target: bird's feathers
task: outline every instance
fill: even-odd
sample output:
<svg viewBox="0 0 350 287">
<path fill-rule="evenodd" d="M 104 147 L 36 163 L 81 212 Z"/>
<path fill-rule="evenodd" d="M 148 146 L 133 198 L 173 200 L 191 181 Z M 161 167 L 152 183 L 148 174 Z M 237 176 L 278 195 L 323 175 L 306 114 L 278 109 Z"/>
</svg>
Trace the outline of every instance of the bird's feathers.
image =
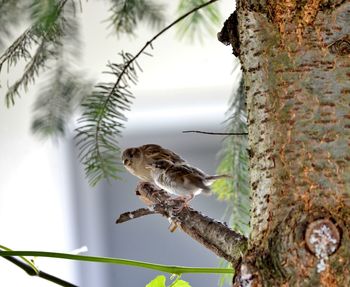
<svg viewBox="0 0 350 287">
<path fill-rule="evenodd" d="M 134 175 L 143 180 L 154 183 L 159 187 L 175 195 L 192 197 L 202 192 L 208 194 L 210 193 L 210 185 L 217 179 L 232 177 L 228 175 L 208 175 L 201 170 L 188 164 L 187 162 L 178 155 L 170 150 L 155 144 L 147 144 L 137 147 L 129 148 L 124 151 L 122 155 L 123 162 L 127 170 L 128 170 Z"/>
</svg>

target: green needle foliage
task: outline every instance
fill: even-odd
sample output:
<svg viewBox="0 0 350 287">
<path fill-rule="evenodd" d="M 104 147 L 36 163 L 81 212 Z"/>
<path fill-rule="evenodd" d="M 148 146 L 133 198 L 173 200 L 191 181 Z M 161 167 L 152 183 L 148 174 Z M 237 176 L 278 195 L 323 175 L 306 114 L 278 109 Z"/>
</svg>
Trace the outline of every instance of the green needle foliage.
<svg viewBox="0 0 350 287">
<path fill-rule="evenodd" d="M 156 3 L 151 0 L 113 0 L 110 10 L 111 15 L 108 20 L 114 28 L 117 33 L 121 33 L 134 34 L 139 22 L 144 21 L 149 24 L 153 28 L 157 28 L 161 27 L 164 23 L 164 18 L 165 18 L 163 13 L 165 6 L 161 4 Z"/>
<path fill-rule="evenodd" d="M 231 216 L 231 220 L 232 228 L 237 231 L 246 236 L 250 235 L 249 234 L 250 208 L 250 192 L 249 183 L 248 160 L 248 154 L 247 149 L 248 145 L 246 136 L 227 136 L 224 141 L 221 153 L 222 159 L 216 171 L 220 174 L 229 174 L 233 176 L 233 180 L 226 180 L 218 181 L 213 184 L 213 190 L 217 195 L 219 199 L 226 200 L 230 205 L 232 211 Z M 245 104 L 245 98 L 243 88 L 243 82 L 241 79 L 240 87 L 232 96 L 230 106 L 227 112 L 228 117 L 226 121 L 227 128 L 227 132 L 245 132 L 247 129 L 247 120 Z"/>
<path fill-rule="evenodd" d="M 12 0 L 0 0 L 0 24 L 1 22 L 0 29 L 0 51 L 1 49 L 1 52 L 5 45 L 5 41 L 4 40 L 8 38 L 12 35 L 12 28 L 16 27 L 21 21 L 19 20 L 23 19 L 23 16 L 25 9 L 24 1 Z"/>
<path fill-rule="evenodd" d="M 31 15 L 30 15 L 33 22 L 40 23 L 41 26 L 46 27 L 51 27 L 55 24 L 58 17 L 60 13 L 60 9 L 59 11 L 58 6 L 59 3 L 55 0 L 33 0 L 30 4 L 30 11 Z M 63 5 L 66 3 L 62 3 Z"/>
<path fill-rule="evenodd" d="M 118 173 L 120 170 L 120 151 L 118 139 L 121 135 L 126 119 L 124 112 L 130 109 L 132 98 L 131 85 L 137 84 L 138 78 L 138 71 L 142 71 L 136 59 L 143 54 L 149 55 L 145 50 L 148 46 L 152 46 L 152 42 L 170 27 L 174 24 L 170 24 L 155 36 L 134 56 L 129 53 L 121 52 L 122 63 L 118 64 L 112 63 L 107 66 L 110 69 L 106 72 L 114 77 L 114 81 L 101 83 L 97 84 L 92 94 L 87 97 L 82 105 L 83 114 L 79 121 L 79 126 L 77 130 L 77 139 L 80 152 L 79 157 L 85 168 L 85 172 L 91 185 L 96 185 L 101 179 L 119 178 Z"/>
<path fill-rule="evenodd" d="M 221 23 L 221 15 L 219 10 L 217 4 L 214 3 L 203 8 L 193 13 L 177 26 L 177 34 L 180 39 L 187 37 L 192 40 L 195 40 L 195 38 L 201 39 L 201 37 L 207 33 L 213 34 L 217 32 Z M 207 2 L 208 1 L 202 0 L 180 0 L 178 6 L 177 10 L 180 15 L 186 12 Z"/>
<path fill-rule="evenodd" d="M 6 102 L 9 107 L 15 104 L 15 99 L 28 90 L 30 85 L 36 82 L 37 78 L 45 71 L 47 76 L 35 103 L 32 130 L 43 137 L 64 135 L 67 124 L 73 113 L 78 110 L 82 114 L 78 121 L 77 136 L 77 144 L 80 150 L 80 160 L 84 165 L 87 177 L 93 186 L 103 178 L 118 178 L 118 173 L 120 166 L 119 156 L 120 152 L 118 138 L 121 134 L 126 119 L 124 112 L 130 109 L 132 97 L 131 85 L 137 83 L 137 70 L 141 70 L 136 61 L 137 57 L 141 54 L 148 54 L 142 49 L 134 58 L 130 53 L 124 52 L 120 53 L 122 60 L 121 64 L 109 63 L 107 73 L 114 77 L 111 81 L 98 83 L 92 92 L 88 92 L 89 84 L 71 67 L 80 53 L 79 49 L 78 24 L 76 17 L 76 6 L 81 3 L 77 0 L 38 0 L 26 1 L 25 5 L 19 6 L 20 1 L 8 1 L 0 0 L 3 5 L 0 9 L 25 11 L 32 24 L 5 51 L 0 57 L 0 73 L 6 63 L 8 72 L 19 63 L 26 62 L 25 68 L 20 78 L 9 86 L 6 96 Z M 110 21 L 118 33 L 124 33 L 133 34 L 138 25 L 142 21 L 148 22 L 152 27 L 160 27 L 164 22 L 163 10 L 165 6 L 149 0 L 111 0 Z M 218 22 L 220 16 L 217 8 L 210 5 L 218 0 L 207 1 L 199 0 L 186 1 L 180 0 L 178 12 L 187 15 L 178 19 L 187 18 L 184 27 L 193 33 L 201 33 L 200 26 L 207 27 Z M 146 46 L 176 23 L 181 20 L 174 22 L 155 36 Z M 4 28 L 0 21 L 0 33 L 9 34 L 9 28 Z M 0 19 L 9 27 L 9 19 L 1 15 Z M 83 99 L 79 110 L 76 103 Z"/>
<path fill-rule="evenodd" d="M 229 204 L 230 218 L 230 226 L 236 231 L 248 237 L 250 230 L 250 193 L 249 180 L 248 161 L 249 159 L 247 149 L 248 147 L 247 136 L 227 136 L 223 142 L 223 147 L 220 153 L 221 157 L 221 161 L 217 169 L 217 174 L 229 174 L 234 177 L 229 180 L 223 180 L 214 182 L 212 189 L 219 199 L 225 200 Z M 243 80 L 241 78 L 239 87 L 231 96 L 229 108 L 227 112 L 227 118 L 225 122 L 227 132 L 231 133 L 238 132 L 247 132 L 247 118 L 245 105 L 246 101 L 244 93 Z M 227 282 L 232 282 L 232 274 L 226 274 L 220 277 L 219 286 L 223 286 Z M 233 267 L 227 262 L 223 260 L 220 263 L 220 267 L 225 268 Z"/>
<path fill-rule="evenodd" d="M 60 45 L 60 40 L 64 32 L 66 21 L 63 11 L 67 1 L 59 1 L 46 13 L 51 13 L 45 17 L 45 23 L 41 22 L 44 17 L 42 13 L 38 19 L 34 19 L 35 13 L 32 14 L 34 24 L 23 33 L 4 53 L 0 58 L 0 72 L 4 63 L 7 63 L 8 69 L 17 64 L 20 60 L 24 60 L 26 64 L 24 71 L 21 77 L 12 85 L 9 88 L 6 95 L 6 101 L 7 105 L 14 105 L 15 101 L 15 96 L 20 96 L 20 88 L 28 89 L 28 85 L 35 82 L 35 79 L 41 71 L 47 69 L 49 60 L 57 58 L 57 50 Z M 30 7 L 37 7 L 34 4 Z"/>
<path fill-rule="evenodd" d="M 92 88 L 88 82 L 82 81 L 82 76 L 70 72 L 61 62 L 57 62 L 57 66 L 56 69 L 51 70 L 46 80 L 42 86 L 36 100 L 34 107 L 34 112 L 32 124 L 32 129 L 33 133 L 37 134 L 43 138 L 58 138 L 65 135 L 68 123 L 74 112 L 79 106 L 83 98 Z"/>
<path fill-rule="evenodd" d="M 92 84 L 88 81 L 84 79 L 84 75 L 75 70 L 75 62 L 80 53 L 79 28 L 75 14 L 75 6 L 70 6 L 62 15 L 62 34 L 59 45 L 55 47 L 56 56 L 54 60 L 51 60 L 49 70 L 42 84 L 36 99 L 34 107 L 34 114 L 32 124 L 32 131 L 44 138 L 51 137 L 56 138 L 65 135 L 68 124 L 73 114 L 79 107 L 82 101 L 85 97 L 92 89 Z M 50 25 L 50 18 L 46 17 L 44 21 Z M 42 3 L 47 1 L 38 1 Z"/>
<path fill-rule="evenodd" d="M 89 87 L 89 83 L 85 82 L 83 76 L 74 70 L 73 65 L 80 50 L 79 33 L 79 29 L 76 17 L 74 2 L 47 0 L 42 0 L 38 1 L 32 1 L 28 7 L 33 24 L 9 47 L 1 57 L 0 69 L 5 62 L 9 68 L 17 64 L 20 60 L 27 62 L 22 76 L 13 84 L 9 88 L 6 95 L 7 106 L 15 104 L 15 97 L 20 95 L 21 88 L 27 90 L 30 84 L 35 82 L 37 77 L 43 72 L 47 70 L 45 79 L 42 84 L 35 103 L 34 110 L 34 117 L 32 123 L 32 131 L 37 134 L 44 137 L 55 137 L 64 135 L 67 124 L 74 111 L 77 107 Z"/>
<path fill-rule="evenodd" d="M 96 185 L 101 179 L 118 178 L 118 173 L 120 170 L 120 152 L 118 140 L 124 126 L 123 122 L 127 120 L 123 113 L 130 109 L 131 101 L 133 96 L 130 90 L 131 84 L 136 84 L 138 65 L 132 54 L 121 52 L 122 64 L 109 64 L 107 73 L 113 76 L 115 80 L 110 82 L 98 83 L 91 95 L 87 96 L 82 105 L 83 113 L 79 121 L 80 125 L 77 130 L 77 136 L 78 146 L 80 150 L 80 158 L 85 167 L 85 171 L 91 185 Z"/>
</svg>

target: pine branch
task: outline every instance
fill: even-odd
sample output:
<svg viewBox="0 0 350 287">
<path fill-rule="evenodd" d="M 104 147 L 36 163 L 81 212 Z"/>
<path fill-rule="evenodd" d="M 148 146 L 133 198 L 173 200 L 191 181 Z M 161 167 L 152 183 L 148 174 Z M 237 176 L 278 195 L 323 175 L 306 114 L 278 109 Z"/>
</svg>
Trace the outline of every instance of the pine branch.
<svg viewBox="0 0 350 287">
<path fill-rule="evenodd" d="M 225 173 L 233 175 L 233 180 L 218 181 L 213 184 L 213 191 L 217 194 L 219 198 L 224 199 L 230 204 L 231 210 L 231 221 L 233 229 L 238 231 L 247 236 L 249 235 L 250 209 L 250 192 L 249 181 L 247 143 L 247 137 L 227 137 L 224 141 L 224 146 L 221 152 L 222 159 L 217 169 L 217 173 Z M 245 103 L 245 97 L 243 91 L 243 82 L 241 81 L 239 88 L 231 97 L 231 103 L 227 113 L 226 125 L 229 132 L 237 130 L 247 130 Z"/>
<path fill-rule="evenodd" d="M 7 62 L 9 67 L 14 65 L 21 59 L 27 60 L 32 58 L 30 50 L 33 45 L 38 45 L 38 43 L 41 43 L 40 39 L 45 39 L 49 41 L 55 39 L 54 35 L 58 32 L 56 23 L 54 21 L 50 26 L 45 26 L 40 22 L 37 21 L 30 27 L 23 32 L 5 52 L 1 55 L 0 60 L 0 71 L 1 71 L 3 64 Z M 61 0 L 56 7 L 56 20 L 60 15 L 65 5 L 68 0 Z"/>
<path fill-rule="evenodd" d="M 7 106 L 14 105 L 15 103 L 15 95 L 19 96 L 19 90 L 22 86 L 26 91 L 29 84 L 35 82 L 35 77 L 39 75 L 41 69 L 45 70 L 45 65 L 48 59 L 55 56 L 55 51 L 51 51 L 48 49 L 46 40 L 42 40 L 35 54 L 30 61 L 26 66 L 25 70 L 21 78 L 14 83 L 8 90 L 6 96 L 6 102 Z"/>
<path fill-rule="evenodd" d="M 4 40 L 10 36 L 12 35 L 12 28 L 16 27 L 21 21 L 23 18 L 23 13 L 25 12 L 25 8 L 24 1 L 14 0 L 0 0 L 0 47 L 1 51 L 4 46 L 5 42 Z"/>
<path fill-rule="evenodd" d="M 121 56 L 123 60 L 123 64 L 109 64 L 109 73 L 117 78 L 116 82 L 102 83 L 98 84 L 92 94 L 86 98 L 82 104 L 83 110 L 82 116 L 78 121 L 82 124 L 77 129 L 77 142 L 80 152 L 79 156 L 85 167 L 85 171 L 91 185 L 94 185 L 102 179 L 117 178 L 117 172 L 120 171 L 118 162 L 120 152 L 116 137 L 120 136 L 123 126 L 122 121 L 127 121 L 123 113 L 130 108 L 131 100 L 133 97 L 129 89 L 130 85 L 129 80 L 134 84 L 137 80 L 136 65 L 131 54 L 122 52 Z"/>
<path fill-rule="evenodd" d="M 52 7 L 50 9 L 50 22 L 40 22 L 40 19 L 37 21 L 29 28 L 4 52 L 0 58 L 0 72 L 4 63 L 8 63 L 8 68 L 16 64 L 21 60 L 28 62 L 23 74 L 9 89 L 6 95 L 6 101 L 7 105 L 13 105 L 15 96 L 19 94 L 19 90 L 22 86 L 26 90 L 29 84 L 34 82 L 39 73 L 48 67 L 47 63 L 49 59 L 55 58 L 57 55 L 56 49 L 60 44 L 60 39 L 62 36 L 62 25 L 65 21 L 61 13 L 67 0 L 62 0 Z M 37 47 L 33 57 L 31 51 L 33 46 Z"/>
<path fill-rule="evenodd" d="M 32 44 L 32 42 L 36 42 L 33 38 L 33 26 L 32 28 L 28 28 L 21 36 L 17 38 L 13 44 L 1 55 L 0 60 L 0 72 L 2 69 L 2 67 L 5 62 L 8 62 L 9 67 L 16 64 L 19 60 L 23 58 L 25 60 L 27 60 L 31 58 L 31 54 L 29 51 L 29 49 Z"/>
<path fill-rule="evenodd" d="M 82 76 L 71 72 L 68 69 L 69 65 L 67 65 L 63 62 L 59 61 L 55 63 L 58 65 L 48 75 L 41 87 L 34 106 L 34 115 L 31 128 L 34 133 L 41 136 L 43 138 L 49 138 L 47 137 L 57 138 L 65 135 L 65 134 L 69 120 L 80 104 L 83 98 L 91 89 L 90 84 L 82 80 Z"/>
<path fill-rule="evenodd" d="M 177 26 L 177 34 L 181 40 L 186 36 L 193 41 L 197 36 L 201 40 L 202 35 L 206 32 L 210 34 L 215 34 L 220 23 L 221 17 L 219 9 L 216 5 L 210 5 L 204 9 L 198 10 L 191 14 L 187 19 Z M 205 0 L 180 0 L 178 5 L 177 12 L 181 14 L 205 3 Z"/>
<path fill-rule="evenodd" d="M 177 19 L 158 33 L 143 46 L 135 56 L 128 53 L 121 52 L 122 64 L 107 64 L 109 69 L 107 73 L 115 77 L 115 82 L 99 83 L 91 95 L 87 97 L 82 105 L 83 111 L 82 117 L 79 120 L 79 126 L 77 129 L 77 144 L 80 151 L 79 158 L 85 167 L 85 171 L 91 185 L 95 185 L 102 179 L 118 178 L 117 173 L 120 169 L 120 165 L 119 156 L 120 152 L 117 137 L 119 137 L 124 126 L 123 123 L 126 119 L 124 112 L 130 109 L 131 101 L 133 96 L 130 90 L 132 84 L 136 84 L 138 79 L 137 70 L 141 70 L 137 62 L 138 57 L 143 54 L 147 54 L 145 50 L 149 47 L 152 47 L 152 43 L 160 36 L 179 22 L 198 10 L 217 1 L 218 0 L 211 0 L 189 11 Z"/>
<path fill-rule="evenodd" d="M 112 14 L 108 19 L 114 27 L 115 31 L 119 34 L 120 33 L 134 34 L 134 30 L 135 30 L 139 22 L 144 21 L 148 22 L 152 27 L 160 27 L 164 22 L 164 14 L 163 16 L 164 5 L 156 3 L 150 0 L 120 0 L 116 1 L 112 1 L 112 6 L 110 10 Z"/>
<path fill-rule="evenodd" d="M 55 46 L 56 60 L 51 62 L 51 70 L 46 75 L 48 76 L 43 80 L 36 99 L 34 109 L 34 117 L 32 123 L 32 132 L 45 138 L 52 137 L 59 137 L 65 135 L 66 129 L 71 118 L 74 112 L 79 108 L 84 97 L 91 92 L 92 88 L 90 81 L 85 80 L 84 75 L 76 70 L 77 65 L 76 60 L 79 56 L 81 49 L 79 38 L 79 24 L 76 18 L 76 8 L 74 2 L 69 2 L 61 16 L 59 22 L 62 32 L 59 43 Z"/>
</svg>

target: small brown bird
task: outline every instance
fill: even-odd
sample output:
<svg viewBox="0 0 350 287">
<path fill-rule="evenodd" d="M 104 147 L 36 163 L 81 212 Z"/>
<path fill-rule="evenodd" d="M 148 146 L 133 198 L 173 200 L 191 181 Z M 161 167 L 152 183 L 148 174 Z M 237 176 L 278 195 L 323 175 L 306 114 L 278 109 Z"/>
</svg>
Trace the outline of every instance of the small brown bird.
<svg viewBox="0 0 350 287">
<path fill-rule="evenodd" d="M 181 164 L 186 162 L 182 158 L 175 153 L 170 150 L 164 148 L 159 145 L 153 144 L 147 144 L 138 147 L 134 147 L 126 149 L 122 154 L 122 160 L 125 167 L 128 171 L 134 175 L 142 180 L 149 182 L 153 182 L 150 169 L 147 169 L 146 166 L 150 165 L 154 162 L 158 160 L 167 160 L 175 164 Z"/>
<path fill-rule="evenodd" d="M 194 168 L 186 164 L 175 164 L 170 161 L 161 159 L 163 160 L 158 160 L 147 166 L 146 168 L 150 170 L 153 180 L 156 185 L 170 193 L 178 196 L 178 199 L 183 199 L 186 205 L 196 194 L 204 193 L 208 194 L 211 192 L 210 185 L 216 180 L 223 178 L 230 178 L 230 175 L 208 175 L 196 168 Z"/>
</svg>

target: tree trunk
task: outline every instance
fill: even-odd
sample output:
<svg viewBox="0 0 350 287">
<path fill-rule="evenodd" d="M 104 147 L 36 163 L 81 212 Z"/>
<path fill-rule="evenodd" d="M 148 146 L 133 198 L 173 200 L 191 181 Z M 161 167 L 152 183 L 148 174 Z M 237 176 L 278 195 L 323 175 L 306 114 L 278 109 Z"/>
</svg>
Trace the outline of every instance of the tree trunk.
<svg viewBox="0 0 350 287">
<path fill-rule="evenodd" d="M 236 11 L 229 17 L 218 37 L 221 42 L 232 45 L 234 54 L 240 58 L 243 70 L 248 113 L 250 168 L 252 199 L 251 221 L 252 231 L 248 240 L 222 224 L 203 215 L 188 207 L 178 208 L 174 200 L 151 184 L 142 183 L 137 186 L 136 194 L 147 204 L 154 208 L 150 211 L 143 209 L 122 214 L 117 222 L 121 223 L 143 215 L 158 213 L 171 219 L 175 225 L 216 254 L 230 261 L 235 269 L 234 286 L 350 286 L 350 2 L 339 0 L 267 0 L 238 0 Z"/>
<path fill-rule="evenodd" d="M 350 2 L 338 0 L 307 0 L 303 1 L 283 0 L 239 0 L 234 17 L 238 22 L 238 30 L 232 31 L 230 39 L 234 52 L 239 56 L 243 68 L 248 115 L 251 183 L 253 204 L 252 209 L 252 229 L 248 249 L 234 279 L 234 286 L 350 286 L 350 95 Z"/>
</svg>

